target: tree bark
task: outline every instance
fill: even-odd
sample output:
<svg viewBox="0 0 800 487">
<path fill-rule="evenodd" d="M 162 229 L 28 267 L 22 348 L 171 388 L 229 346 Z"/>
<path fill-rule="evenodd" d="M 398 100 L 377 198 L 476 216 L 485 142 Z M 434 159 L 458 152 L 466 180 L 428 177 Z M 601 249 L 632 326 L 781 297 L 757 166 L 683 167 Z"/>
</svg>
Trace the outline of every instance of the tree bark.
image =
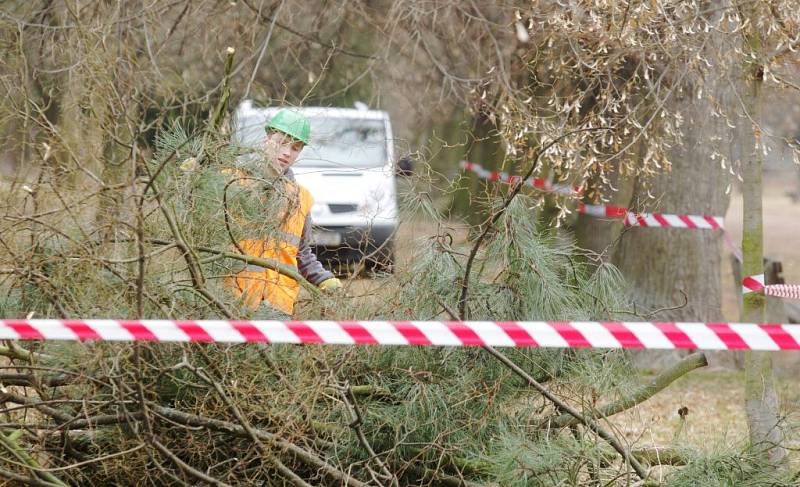
<svg viewBox="0 0 800 487">
<path fill-rule="evenodd" d="M 719 278 L 721 261 L 721 233 L 717 230 L 694 230 L 678 228 L 654 228 L 632 227 L 624 230 L 614 261 L 630 282 L 634 300 L 641 311 L 677 306 L 683 303 L 682 291 L 689 299 L 685 306 L 658 313 L 651 318 L 666 320 L 710 321 L 721 320 L 721 287 Z M 685 118 L 682 145 L 674 147 L 668 154 L 673 166 L 670 172 L 660 174 L 650 181 L 637 180 L 630 208 L 642 211 L 676 214 L 720 216 L 726 214 L 729 198 L 725 191 L 731 177 L 712 156 L 717 148 L 711 141 L 718 133 L 725 138 L 718 143 L 723 144 L 733 135 L 723 122 L 707 115 L 714 109 L 707 97 L 697 98 L 695 90 L 700 87 L 687 88 L 673 100 L 672 109 L 680 112 Z M 647 192 L 658 197 L 657 204 L 648 199 Z M 704 90 L 712 88 L 708 79 Z"/>
<path fill-rule="evenodd" d="M 762 91 L 762 74 L 760 66 L 749 66 L 748 93 L 745 94 L 747 107 L 755 120 L 750 140 L 752 149 L 751 156 L 742 164 L 743 190 L 743 238 L 742 243 L 744 276 L 763 274 L 762 172 L 764 157 L 760 126 L 763 108 Z M 771 463 L 780 464 L 786 460 L 786 451 L 782 445 L 783 439 L 778 412 L 779 400 L 774 386 L 772 355 L 768 352 L 745 352 L 745 407 L 751 445 L 764 455 Z M 741 321 L 759 323 L 766 321 L 766 297 L 759 293 L 744 294 Z"/>
<path fill-rule="evenodd" d="M 612 260 L 613 254 L 613 244 L 623 230 L 623 225 L 621 220 L 617 218 L 599 218 L 591 215 L 579 214 L 575 226 L 575 238 L 579 247 L 590 251 L 598 256 L 602 262 L 608 262 Z M 632 197 L 634 179 L 622 175 L 618 169 L 608 174 L 611 180 L 610 184 L 603 184 L 595 181 L 594 187 L 597 193 L 608 196 L 613 195 L 608 203 L 601 203 L 617 206 L 625 206 L 631 201 Z M 588 204 L 602 204 L 595 201 L 590 193 L 590 199 L 583 201 Z"/>
</svg>

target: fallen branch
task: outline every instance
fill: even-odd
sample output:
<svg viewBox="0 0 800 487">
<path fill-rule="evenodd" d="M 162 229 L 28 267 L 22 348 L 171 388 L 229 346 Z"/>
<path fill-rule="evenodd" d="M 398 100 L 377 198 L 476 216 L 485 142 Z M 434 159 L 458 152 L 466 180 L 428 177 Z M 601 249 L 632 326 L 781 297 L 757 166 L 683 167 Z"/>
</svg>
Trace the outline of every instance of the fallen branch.
<svg viewBox="0 0 800 487">
<path fill-rule="evenodd" d="M 642 462 L 651 465 L 665 465 L 680 466 L 688 464 L 690 460 L 684 452 L 672 447 L 658 446 L 651 447 L 639 448 L 632 451 L 633 455 Z"/>
<path fill-rule="evenodd" d="M 187 364 L 186 367 L 190 369 L 195 375 L 203 380 L 213 387 L 217 392 L 219 396 L 237 419 L 247 435 L 274 464 L 278 471 L 288 480 L 293 484 L 299 487 L 312 487 L 290 469 L 268 448 L 263 443 L 256 433 L 255 429 L 245 417 L 225 392 L 221 384 L 215 380 L 203 370 Z M 274 441 L 269 442 L 274 445 Z"/>
<path fill-rule="evenodd" d="M 156 202 L 175 240 L 174 244 L 179 248 L 187 265 L 194 289 L 203 296 L 206 300 L 212 304 L 228 319 L 233 319 L 234 315 L 224 304 L 207 290 L 206 285 L 206 280 L 196 254 L 193 248 L 187 244 L 177 223 L 172 213 L 166 207 L 155 184 L 153 175 L 149 173 Z M 145 164 L 144 169 L 150 172 Z"/>
<path fill-rule="evenodd" d="M 259 429 L 253 428 L 252 433 L 261 440 L 271 442 L 281 449 L 292 454 L 305 463 L 319 469 L 327 475 L 349 486 L 358 487 L 369 487 L 367 484 L 332 466 L 316 455 L 272 433 Z M 240 425 L 226 421 L 203 417 L 171 408 L 158 405 L 153 403 L 150 410 L 171 421 L 187 426 L 202 427 L 235 435 L 241 437 L 249 437 L 247 431 Z"/>
<path fill-rule="evenodd" d="M 212 477 L 192 467 L 186 463 L 165 446 L 153 438 L 149 441 L 155 449 L 168 458 L 182 470 L 193 477 L 211 485 L 219 487 L 232 487 L 228 484 Z"/>
<path fill-rule="evenodd" d="M 323 296 L 322 291 L 304 278 L 300 273 L 281 263 L 276 260 L 265 258 L 261 258 L 224 251 L 202 246 L 197 246 L 196 249 L 202 252 L 213 254 L 255 265 L 263 267 L 277 272 L 293 279 L 313 295 L 318 296 Z"/>
<path fill-rule="evenodd" d="M 353 395 L 359 398 L 369 398 L 378 401 L 394 402 L 398 399 L 387 389 L 382 387 L 365 384 L 363 385 L 351 385 L 349 388 Z M 326 388 L 326 392 L 333 393 L 338 392 L 334 387 Z"/>
<path fill-rule="evenodd" d="M 492 471 L 492 464 L 488 462 L 478 459 L 470 459 L 454 455 L 448 452 L 441 452 L 441 456 L 439 460 L 442 467 L 461 473 L 482 477 L 490 475 Z M 423 448 L 415 448 L 413 447 L 408 450 L 415 456 L 423 454 Z"/>
<path fill-rule="evenodd" d="M 22 485 L 37 487 L 63 487 L 63 483 L 58 484 L 44 481 L 34 477 L 28 477 L 0 468 L 0 478 L 18 481 Z"/>
<path fill-rule="evenodd" d="M 483 487 L 485 484 L 478 483 L 465 480 L 459 477 L 449 475 L 424 467 L 412 465 L 406 467 L 413 472 L 430 485 L 440 485 L 448 487 Z M 491 486 L 496 484 L 487 484 Z"/>
<path fill-rule="evenodd" d="M 285 265 L 273 259 L 255 257 L 216 249 L 204 246 L 195 246 L 194 248 L 199 251 L 234 260 L 240 261 L 245 263 L 263 267 L 277 272 L 291 278 L 296 281 L 305 289 L 315 296 L 323 296 L 322 291 L 304 278 L 300 273 Z M 175 245 L 175 242 L 173 242 L 157 239 L 147 239 L 148 242 L 158 245 Z"/>
<path fill-rule="evenodd" d="M 38 377 L 33 374 L 9 373 L 0 373 L 0 384 L 7 386 L 16 386 L 33 387 L 40 385 L 50 387 L 55 387 L 67 385 L 75 381 L 75 377 L 65 374 L 52 375 L 43 377 Z"/>
<path fill-rule="evenodd" d="M 148 402 L 149 410 L 158 418 L 186 426 L 200 427 L 231 434 L 238 437 L 251 438 L 250 433 L 258 439 L 271 443 L 281 450 L 291 454 L 304 463 L 316 468 L 345 485 L 353 487 L 369 487 L 369 485 L 334 467 L 318 456 L 272 433 L 256 428 L 251 428 L 249 433 L 243 426 L 227 421 L 204 417 Z M 79 419 L 57 410 L 40 404 L 34 399 L 3 392 L 0 396 L 0 404 L 7 402 L 29 405 L 44 414 L 60 422 L 59 429 L 68 430 L 85 429 L 92 426 L 130 423 L 134 421 L 139 421 L 143 416 L 141 411 L 124 414 L 109 414 Z"/>
<path fill-rule="evenodd" d="M 686 452 L 673 447 L 665 446 L 651 446 L 633 449 L 631 452 L 639 461 L 650 466 L 682 466 L 686 465 L 690 462 L 690 458 Z M 600 466 L 607 467 L 613 463 L 617 457 L 616 453 L 609 450 L 600 451 Z"/>
<path fill-rule="evenodd" d="M 360 443 L 369 455 L 370 459 L 376 463 L 384 477 L 389 480 L 391 486 L 395 487 L 399 485 L 398 481 L 396 477 L 376 453 L 369 442 L 361 427 L 363 423 L 363 417 L 357 403 L 356 398 L 349 384 L 346 381 L 343 386 L 339 386 L 339 390 L 342 400 L 346 406 L 351 417 L 350 427 L 355 433 Z M 374 478 L 375 474 L 370 469 L 370 472 L 377 483 L 381 484 L 378 479 Z"/>
<path fill-rule="evenodd" d="M 668 386 L 673 382 L 691 371 L 708 365 L 706 356 L 702 353 L 695 353 L 684 358 L 668 369 L 662 372 L 645 385 L 629 396 L 599 408 L 592 414 L 595 418 L 606 418 L 631 408 L 647 400 Z M 563 428 L 578 424 L 578 419 L 569 414 L 562 414 L 545 419 L 539 424 L 539 428 Z"/>
<path fill-rule="evenodd" d="M 9 402 L 34 408 L 43 414 L 63 423 L 67 423 L 75 419 L 69 415 L 49 406 L 43 404 L 34 398 L 30 398 L 7 392 L 2 392 L 0 395 L 0 404 L 4 404 L 5 402 Z"/>
<path fill-rule="evenodd" d="M 36 359 L 51 358 L 48 356 L 27 350 L 18 346 L 12 341 L 5 341 L 9 345 L 8 347 L 0 346 L 0 356 L 4 356 L 13 359 L 22 360 L 31 363 Z"/>
</svg>

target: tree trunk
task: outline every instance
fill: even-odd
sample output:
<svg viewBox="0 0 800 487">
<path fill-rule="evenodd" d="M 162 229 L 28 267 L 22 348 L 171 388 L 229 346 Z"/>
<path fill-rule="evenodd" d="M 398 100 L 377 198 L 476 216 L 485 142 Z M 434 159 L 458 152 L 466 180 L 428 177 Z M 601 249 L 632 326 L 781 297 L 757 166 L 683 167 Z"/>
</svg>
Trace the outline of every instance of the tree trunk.
<svg viewBox="0 0 800 487">
<path fill-rule="evenodd" d="M 721 233 L 717 230 L 698 230 L 675 228 L 654 228 L 632 227 L 624 230 L 615 259 L 617 264 L 630 283 L 638 311 L 643 313 L 666 307 L 680 307 L 643 317 L 650 319 L 697 321 L 721 320 L 721 287 L 720 283 L 721 247 Z M 649 181 L 637 180 L 630 208 L 642 211 L 675 214 L 706 215 L 718 216 L 726 214 L 729 198 L 725 191 L 730 179 L 729 174 L 712 155 L 717 148 L 711 141 L 715 135 L 723 135 L 722 145 L 730 136 L 730 131 L 720 119 L 707 116 L 713 107 L 707 97 L 697 98 L 694 89 L 687 89 L 673 101 L 672 108 L 681 112 L 685 119 L 682 144 L 670 151 L 671 172 L 661 174 Z M 658 205 L 647 199 L 648 188 L 650 193 L 658 198 Z M 704 89 L 710 89 L 708 81 Z"/>
<path fill-rule="evenodd" d="M 651 213 L 709 216 L 725 216 L 730 198 L 727 190 L 732 182 L 730 169 L 736 156 L 733 152 L 739 131 L 728 126 L 726 115 L 739 107 L 739 101 L 730 86 L 729 77 L 741 68 L 729 62 L 730 39 L 720 33 L 711 35 L 699 55 L 704 61 L 699 68 L 702 75 L 688 76 L 681 86 L 676 86 L 666 106 L 670 114 L 680 113 L 684 121 L 680 127 L 680 144 L 674 144 L 667 154 L 672 166 L 670 172 L 662 172 L 650 179 L 638 179 L 629 205 L 631 209 Z M 648 227 L 632 227 L 624 230 L 614 260 L 628 280 L 641 317 L 650 320 L 721 321 L 721 247 L 723 234 L 721 230 Z M 713 25 L 720 18 L 716 8 L 708 20 Z M 726 6 L 728 1 L 711 2 L 718 7 Z"/>
<path fill-rule="evenodd" d="M 505 155 L 498 134 L 496 125 L 485 110 L 479 109 L 474 116 L 474 125 L 465 154 L 465 160 L 479 164 L 488 170 L 499 170 Z M 493 189 L 490 185 L 502 184 L 495 182 L 489 182 L 481 180 L 473 173 L 465 173 L 466 180 L 463 184 L 465 190 L 457 192 L 453 205 L 453 210 L 457 213 L 466 214 L 468 222 L 474 226 L 483 223 L 487 215 L 487 209 L 481 206 L 480 201 L 485 191 L 497 191 L 497 187 Z"/>
<path fill-rule="evenodd" d="M 591 215 L 579 214 L 575 226 L 575 236 L 577 244 L 580 248 L 589 250 L 596 254 L 604 262 L 611 261 L 613 256 L 613 245 L 623 229 L 622 222 L 619 218 L 599 218 Z M 609 173 L 610 184 L 603 184 L 597 181 L 594 187 L 599 194 L 614 196 L 607 204 L 617 206 L 626 206 L 632 199 L 634 178 L 622 176 L 618 169 Z M 588 204 L 596 204 L 593 199 L 583 201 Z"/>
<path fill-rule="evenodd" d="M 680 128 L 680 143 L 672 146 L 667 153 L 672 168 L 651 177 L 637 178 L 628 208 L 640 212 L 688 215 L 725 216 L 730 199 L 727 190 L 732 180 L 729 170 L 730 162 L 721 165 L 720 154 L 728 155 L 736 131 L 728 127 L 724 116 L 710 116 L 716 112 L 736 105 L 737 101 L 729 88 L 726 73 L 733 68 L 725 63 L 724 39 L 720 37 L 710 39 L 701 55 L 711 66 L 702 68 L 702 75 L 689 77 L 674 91 L 665 105 L 670 114 L 680 113 L 684 120 Z M 697 321 L 723 321 L 721 278 L 722 231 L 718 230 L 651 227 L 631 227 L 623 230 L 613 261 L 628 280 L 637 315 L 631 318 L 646 320 Z M 676 352 L 646 354 L 647 367 L 664 366 L 683 354 Z M 730 359 L 720 354 L 708 354 L 712 363 Z"/>
<path fill-rule="evenodd" d="M 742 164 L 743 190 L 743 234 L 742 247 L 744 259 L 743 268 L 745 277 L 763 273 L 762 171 L 764 159 L 760 125 L 762 118 L 763 103 L 762 96 L 762 73 L 759 66 L 750 66 L 748 84 L 749 91 L 745 99 L 749 113 L 753 116 L 755 124 L 750 139 L 752 149 L 751 156 Z M 782 463 L 786 458 L 786 451 L 782 446 L 783 439 L 778 412 L 779 400 L 774 386 L 772 356 L 769 352 L 745 352 L 745 406 L 751 444 L 774 464 Z M 766 321 L 766 300 L 764 295 L 757 293 L 744 294 L 741 321 L 759 323 Z"/>
</svg>

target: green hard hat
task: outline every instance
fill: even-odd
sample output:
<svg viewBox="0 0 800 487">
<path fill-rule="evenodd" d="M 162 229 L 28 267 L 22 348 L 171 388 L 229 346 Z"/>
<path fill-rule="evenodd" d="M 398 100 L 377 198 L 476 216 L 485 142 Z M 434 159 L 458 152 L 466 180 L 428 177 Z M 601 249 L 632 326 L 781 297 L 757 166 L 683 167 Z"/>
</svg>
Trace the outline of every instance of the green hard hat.
<svg viewBox="0 0 800 487">
<path fill-rule="evenodd" d="M 310 142 L 310 135 L 311 129 L 309 120 L 298 112 L 287 109 L 282 109 L 275 114 L 265 128 L 266 131 L 277 130 L 286 134 L 306 144 Z"/>
</svg>

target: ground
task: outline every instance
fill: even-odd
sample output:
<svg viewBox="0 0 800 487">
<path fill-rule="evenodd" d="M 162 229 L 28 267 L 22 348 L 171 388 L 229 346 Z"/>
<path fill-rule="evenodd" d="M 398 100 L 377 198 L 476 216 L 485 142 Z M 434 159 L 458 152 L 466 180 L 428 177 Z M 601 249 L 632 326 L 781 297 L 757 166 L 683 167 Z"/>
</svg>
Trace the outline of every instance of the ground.
<svg viewBox="0 0 800 487">
<path fill-rule="evenodd" d="M 747 437 L 744 409 L 743 372 L 734 370 L 697 370 L 676 381 L 669 388 L 637 407 L 614 418 L 614 423 L 629 441 L 637 440 L 639 445 L 666 445 L 671 443 L 680 428 L 679 440 L 681 445 L 709 453 L 727 448 L 729 450 L 731 445 L 745 445 Z M 778 380 L 779 394 L 782 400 L 782 412 L 790 422 L 797 422 L 799 409 L 800 391 L 797 387 L 797 377 L 784 376 Z M 681 420 L 678 411 L 682 406 L 688 408 L 684 426 L 680 429 Z M 788 435 L 793 438 L 788 446 L 794 449 L 798 447 L 796 435 Z M 793 461 L 797 461 L 797 455 L 792 451 Z"/>
<path fill-rule="evenodd" d="M 725 445 L 745 444 L 747 435 L 744 411 L 744 374 L 738 370 L 726 370 L 713 368 L 692 372 L 635 409 L 615 418 L 615 422 L 630 441 L 639 437 L 644 444 L 662 445 L 671 442 L 680 423 L 678 408 L 685 406 L 690 409 L 680 437 L 682 444 L 707 452 L 722 450 Z M 795 202 L 789 194 L 799 190 L 797 168 L 765 170 L 763 200 L 764 230 L 764 256 L 783 262 L 785 282 L 800 284 L 800 244 L 797 226 L 800 222 L 800 202 Z M 800 359 L 800 353 L 782 352 L 773 355 L 777 369 L 779 394 L 782 400 L 782 413 L 795 422 L 800 411 L 800 391 L 796 372 Z M 729 248 L 725 246 L 722 270 L 723 313 L 727 320 L 738 320 L 738 304 L 740 289 L 732 277 Z M 734 241 L 740 244 L 742 232 L 742 195 L 734 190 L 725 223 Z M 793 462 L 798 462 L 797 452 L 789 452 Z M 799 445 L 789 444 L 796 450 Z"/>
</svg>

